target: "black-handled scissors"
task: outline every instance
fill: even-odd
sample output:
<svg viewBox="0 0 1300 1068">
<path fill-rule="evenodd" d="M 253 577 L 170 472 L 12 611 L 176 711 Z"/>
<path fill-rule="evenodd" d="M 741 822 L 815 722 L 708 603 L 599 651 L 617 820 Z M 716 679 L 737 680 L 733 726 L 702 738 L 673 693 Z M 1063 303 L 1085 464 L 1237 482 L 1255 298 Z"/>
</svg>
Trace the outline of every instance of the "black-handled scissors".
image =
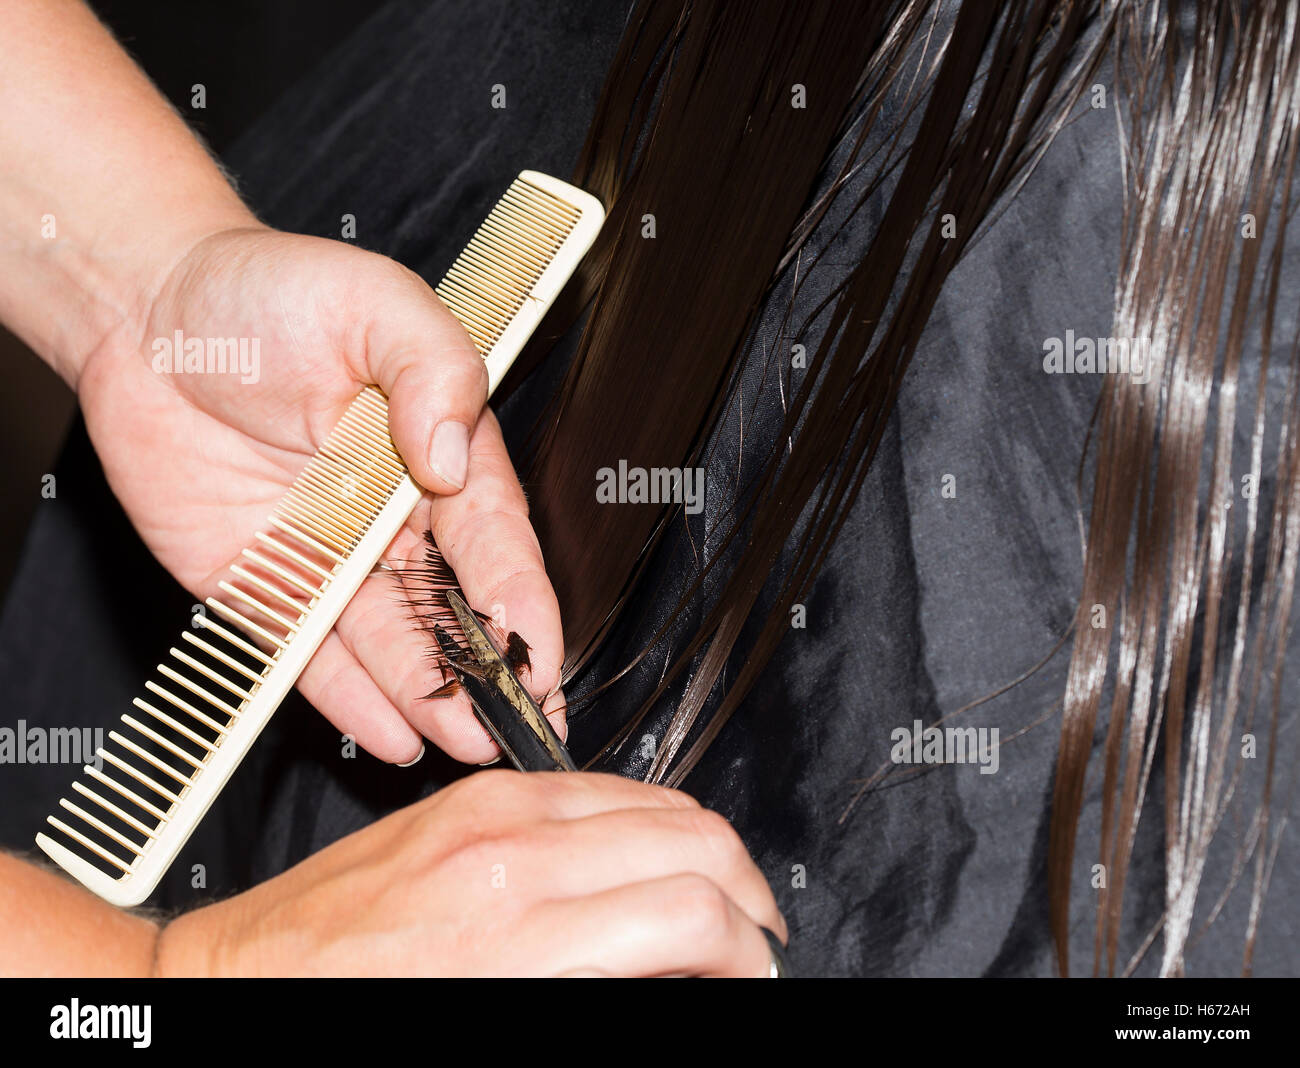
<svg viewBox="0 0 1300 1068">
<path fill-rule="evenodd" d="M 466 640 L 465 648 L 459 647 L 442 627 L 434 627 L 435 637 L 457 681 L 469 697 L 476 716 L 511 763 L 520 771 L 576 771 L 576 765 L 534 699 L 509 666 L 474 612 L 454 590 L 449 590 L 446 596 Z"/>
<path fill-rule="evenodd" d="M 466 646 L 461 648 L 441 626 L 434 626 L 435 637 L 457 681 L 469 697 L 476 716 L 512 764 L 520 771 L 577 771 L 576 766 L 566 748 L 527 689 L 519 680 L 474 612 L 454 590 L 448 590 L 447 599 L 466 639 Z M 762 929 L 772 951 L 771 977 L 788 977 L 793 975 L 779 939 L 767 928 Z"/>
</svg>

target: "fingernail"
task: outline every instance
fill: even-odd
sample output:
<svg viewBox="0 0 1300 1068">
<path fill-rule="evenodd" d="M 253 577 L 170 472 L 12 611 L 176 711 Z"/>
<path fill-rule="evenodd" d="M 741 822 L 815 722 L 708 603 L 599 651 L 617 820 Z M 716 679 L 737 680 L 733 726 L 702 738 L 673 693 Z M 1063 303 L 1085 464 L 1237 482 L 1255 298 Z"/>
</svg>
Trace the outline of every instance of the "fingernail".
<svg viewBox="0 0 1300 1068">
<path fill-rule="evenodd" d="M 420 750 L 414 758 L 409 762 L 396 764 L 396 766 L 404 768 L 411 767 L 420 761 L 425 754 L 426 749 L 424 743 L 422 742 Z"/>
<path fill-rule="evenodd" d="M 463 423 L 447 420 L 437 425 L 431 438 L 429 453 L 429 463 L 434 472 L 448 483 L 460 489 L 466 484 L 469 454 L 469 430 Z"/>
<path fill-rule="evenodd" d="M 479 767 L 489 767 L 499 763 L 502 759 L 502 755 L 498 755 L 497 757 L 489 761 L 478 764 Z"/>
</svg>

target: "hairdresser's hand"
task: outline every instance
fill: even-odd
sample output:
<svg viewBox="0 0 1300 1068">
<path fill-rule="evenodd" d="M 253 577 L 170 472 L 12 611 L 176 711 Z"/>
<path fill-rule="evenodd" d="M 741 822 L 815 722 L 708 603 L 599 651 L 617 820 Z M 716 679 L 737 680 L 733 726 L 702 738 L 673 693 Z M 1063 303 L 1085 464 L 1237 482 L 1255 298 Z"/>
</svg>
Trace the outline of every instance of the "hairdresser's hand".
<svg viewBox="0 0 1300 1068">
<path fill-rule="evenodd" d="M 283 875 L 232 899 L 188 914 L 164 930 L 157 958 L 163 975 L 689 975 L 766 976 L 770 958 L 761 925 L 786 938 L 786 929 L 768 886 L 730 825 L 683 794 L 606 775 L 480 772 L 329 847 Z"/>
<path fill-rule="evenodd" d="M 344 244 L 272 232 L 253 217 L 196 139 L 84 4 L 73 0 L 5 0 L 0 5 L 0 162 L 0 319 L 78 390 L 91 435 L 115 491 L 150 548 L 186 588 L 203 597 L 261 527 L 277 501 L 363 385 L 377 382 L 390 396 L 393 438 L 419 483 L 439 495 L 420 507 L 390 552 L 394 560 L 419 562 L 419 536 L 429 523 L 476 609 L 502 608 L 506 624 L 532 645 L 533 691 L 555 687 L 562 648 L 557 607 L 498 428 L 484 409 L 485 374 L 468 338 L 423 282 L 394 263 Z M 463 701 L 418 702 L 436 683 L 390 578 L 368 582 L 302 677 L 301 689 L 337 726 L 382 759 L 403 763 L 417 757 L 423 733 L 460 759 L 482 763 L 496 752 Z M 158 374 L 151 368 L 153 341 L 181 331 L 186 338 L 250 338 L 261 343 L 256 383 L 233 376 Z"/>
<path fill-rule="evenodd" d="M 140 319 L 138 328 L 99 348 L 82 367 L 78 388 L 87 426 L 115 493 L 154 555 L 199 598 L 218 593 L 216 584 L 265 523 L 277 502 L 365 383 L 376 383 L 389 395 L 392 436 L 418 483 L 431 490 L 385 556 L 397 568 L 421 563 L 423 531 L 431 529 L 475 607 L 498 614 L 531 645 L 531 690 L 541 695 L 557 687 L 562 648 L 558 609 L 521 492 L 494 418 L 484 407 L 488 376 L 467 334 L 419 277 L 389 259 L 337 242 L 272 231 L 251 221 L 247 227 L 218 231 L 197 241 L 168 271 Z M 429 639 L 415 629 L 396 577 L 379 573 L 368 580 L 301 677 L 300 689 L 336 726 L 382 760 L 408 763 L 422 750 L 422 734 L 462 761 L 485 762 L 498 754 L 464 699 L 420 700 L 441 681 L 427 659 Z M 249 361 L 236 373 L 176 373 L 154 355 L 167 355 L 178 330 L 186 338 L 247 338 Z M 552 720 L 563 733 L 562 714 L 552 700 Z M 258 361 L 253 366 L 251 338 L 258 342 Z"/>
</svg>

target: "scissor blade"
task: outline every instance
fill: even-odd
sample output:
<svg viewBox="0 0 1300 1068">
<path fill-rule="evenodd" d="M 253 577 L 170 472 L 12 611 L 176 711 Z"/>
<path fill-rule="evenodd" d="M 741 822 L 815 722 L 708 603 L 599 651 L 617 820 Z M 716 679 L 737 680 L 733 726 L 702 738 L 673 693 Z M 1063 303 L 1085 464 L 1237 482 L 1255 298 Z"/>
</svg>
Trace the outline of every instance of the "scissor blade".
<svg viewBox="0 0 1300 1068">
<path fill-rule="evenodd" d="M 470 654 L 476 662 L 477 671 L 457 670 L 457 677 L 475 705 L 480 719 L 512 762 L 522 770 L 577 770 L 571 757 L 537 704 L 500 654 L 490 636 L 466 602 L 454 591 L 447 591 L 447 598 L 465 636 Z"/>
</svg>

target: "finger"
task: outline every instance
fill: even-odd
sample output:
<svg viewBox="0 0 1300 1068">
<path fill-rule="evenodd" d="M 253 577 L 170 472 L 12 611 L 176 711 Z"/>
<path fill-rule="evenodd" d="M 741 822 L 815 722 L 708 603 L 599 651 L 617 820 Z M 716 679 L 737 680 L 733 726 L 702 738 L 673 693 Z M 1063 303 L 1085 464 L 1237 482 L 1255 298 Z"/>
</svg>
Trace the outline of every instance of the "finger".
<svg viewBox="0 0 1300 1068">
<path fill-rule="evenodd" d="M 545 903 L 531 912 L 515 936 L 517 945 L 533 974 L 598 974 L 635 977 L 678 975 L 729 977 L 768 977 L 772 960 L 767 940 L 757 925 L 715 884 L 698 874 L 680 874 L 608 889 L 585 897 Z"/>
<path fill-rule="evenodd" d="M 699 802 L 684 792 L 610 774 L 589 772 L 563 773 L 540 772 L 526 775 L 506 769 L 494 769 L 480 772 L 461 780 L 435 795 L 435 799 L 464 801 L 464 794 L 477 793 L 482 797 L 469 799 L 476 804 L 479 800 L 500 801 L 504 809 L 526 815 L 529 819 L 578 820 L 604 813 L 630 809 L 699 810 Z"/>
<path fill-rule="evenodd" d="M 694 873 L 711 879 L 755 923 L 785 937 L 786 927 L 767 881 L 752 860 L 739 837 L 722 816 L 703 808 L 686 809 L 638 808 L 599 813 L 577 820 L 543 823 L 530 834 L 528 848 L 511 862 L 512 885 L 542 887 L 547 897 L 578 897 L 633 882 L 641 882 L 678 874 Z M 556 864 L 556 856 L 582 856 L 583 864 Z"/>
<path fill-rule="evenodd" d="M 429 634 L 419 626 L 412 605 L 431 595 L 418 580 L 402 571 L 413 567 L 423 544 L 421 532 L 429 526 L 428 504 L 418 507 L 386 555 L 398 565 L 395 571 L 373 575 L 363 583 L 341 616 L 335 631 L 347 650 L 363 666 L 390 704 L 420 733 L 457 760 L 476 765 L 498 759 L 500 751 L 473 714 L 468 698 L 462 692 L 434 699 L 427 695 L 446 681 L 435 665 L 439 655 Z M 557 694 L 549 700 L 545 708 L 563 739 L 565 732 L 562 696 Z"/>
<path fill-rule="evenodd" d="M 407 601 L 424 595 L 420 590 L 403 585 L 400 574 L 382 573 L 371 576 L 359 589 L 337 623 L 335 633 L 356 661 L 361 664 L 389 703 L 411 727 L 455 759 L 476 765 L 496 759 L 500 751 L 474 716 L 464 693 L 432 699 L 426 696 L 444 682 L 433 655 L 433 639 L 419 626 Z"/>
<path fill-rule="evenodd" d="M 438 494 L 455 494 L 464 487 L 468 474 L 470 437 L 487 397 L 488 376 L 483 360 L 466 331 L 422 278 L 384 260 L 376 284 L 367 287 L 367 321 L 364 333 L 364 368 L 356 369 L 360 376 L 379 385 L 389 398 L 389 428 L 398 450 L 417 483 Z"/>
<path fill-rule="evenodd" d="M 567 742 L 568 733 L 567 716 L 567 702 L 563 691 L 556 689 L 540 703 L 543 713 L 550 722 L 562 742 Z"/>
<path fill-rule="evenodd" d="M 311 704 L 344 734 L 352 736 L 358 745 L 381 760 L 397 764 L 409 764 L 418 759 L 423 750 L 423 739 L 394 706 L 335 633 L 331 633 L 316 652 L 299 679 L 298 687 Z"/>
<path fill-rule="evenodd" d="M 505 630 L 516 632 L 528 643 L 531 666 L 523 678 L 534 695 L 549 694 L 558 687 L 563 658 L 563 638 L 557 599 L 545 569 L 538 540 L 528 520 L 527 506 L 493 414 L 485 410 L 471 442 L 470 477 L 464 492 L 454 496 L 433 498 L 429 514 L 430 527 L 440 550 L 454 571 L 470 606 L 489 615 Z M 562 706 L 552 701 L 547 713 L 564 738 Z"/>
</svg>

